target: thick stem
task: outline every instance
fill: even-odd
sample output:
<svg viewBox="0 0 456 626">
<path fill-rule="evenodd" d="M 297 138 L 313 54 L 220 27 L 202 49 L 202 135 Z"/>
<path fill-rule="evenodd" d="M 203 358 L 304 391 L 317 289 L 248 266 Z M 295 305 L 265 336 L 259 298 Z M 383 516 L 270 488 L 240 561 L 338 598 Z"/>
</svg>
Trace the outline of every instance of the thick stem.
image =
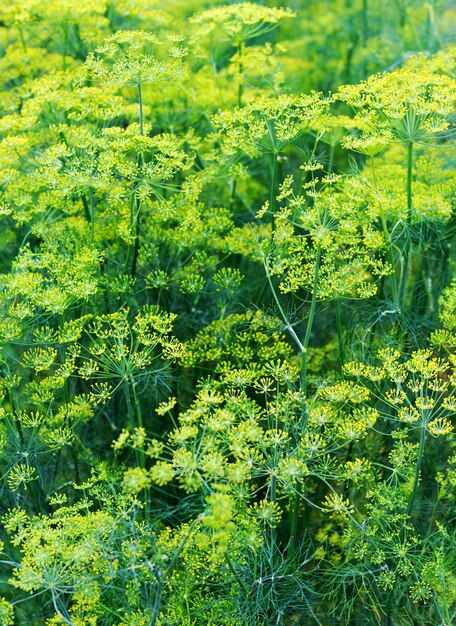
<svg viewBox="0 0 456 626">
<path fill-rule="evenodd" d="M 236 570 L 230 557 L 228 551 L 225 554 L 225 558 L 227 563 L 230 570 L 234 576 L 236 581 L 239 585 L 243 591 L 245 593 L 248 595 L 250 591 L 248 587 L 239 575 L 239 574 Z"/>
<path fill-rule="evenodd" d="M 136 414 L 136 423 L 138 428 L 142 428 L 143 424 L 141 408 L 138 397 L 136 391 L 136 384 L 133 377 L 130 377 L 130 382 L 132 390 Z"/>
<path fill-rule="evenodd" d="M 271 180 L 270 195 L 270 205 L 269 207 L 272 215 L 273 225 L 274 223 L 274 217 L 276 208 L 277 184 L 277 176 L 278 172 L 277 163 L 277 152 L 274 151 L 272 154 Z"/>
<path fill-rule="evenodd" d="M 89 195 L 90 217 L 90 242 L 92 246 L 94 241 L 95 225 L 95 209 L 92 194 L 90 190 L 89 191 Z"/>
<path fill-rule="evenodd" d="M 67 27 L 65 24 L 63 27 L 63 36 L 62 40 L 63 40 L 62 61 L 62 68 L 64 72 L 65 72 L 67 68 L 67 64 L 66 60 L 67 56 L 68 40 L 68 32 Z"/>
<path fill-rule="evenodd" d="M 328 167 L 328 173 L 331 174 L 333 170 L 334 163 L 335 145 L 332 141 L 330 144 L 329 154 Z"/>
<path fill-rule="evenodd" d="M 380 211 L 380 219 L 384 237 L 391 265 L 393 269 L 392 282 L 393 300 L 396 307 L 399 307 L 397 283 L 396 278 L 396 264 L 390 235 L 386 219 L 385 212 L 381 206 Z M 373 155 L 370 160 L 372 169 L 373 183 L 375 191 L 377 191 L 377 182 L 375 164 L 375 158 Z"/>
<path fill-rule="evenodd" d="M 412 492 L 410 499 L 407 513 L 410 517 L 413 513 L 413 509 L 417 494 L 421 471 L 421 468 L 424 454 L 426 431 L 426 429 L 423 425 L 421 428 L 418 454 L 415 472 L 414 482 Z"/>
<path fill-rule="evenodd" d="M 368 1 L 369 0 L 363 0 L 362 7 L 362 38 L 363 48 L 367 47 L 367 44 L 370 36 L 369 27 Z"/>
<path fill-rule="evenodd" d="M 125 382 L 125 395 L 127 406 L 127 410 L 129 426 L 130 428 L 134 429 L 136 425 L 135 422 L 134 413 L 131 401 L 129 386 L 129 382 Z"/>
<path fill-rule="evenodd" d="M 135 229 L 135 241 L 133 251 L 132 265 L 130 274 L 134 278 L 136 274 L 137 263 L 139 251 L 140 222 L 140 201 L 138 201 L 137 204 L 136 218 Z"/>
<path fill-rule="evenodd" d="M 424 425 L 421 426 L 419 448 L 415 470 L 415 474 L 413 487 L 407 510 L 407 515 L 411 517 L 416 499 L 421 472 L 423 458 L 425 445 L 426 429 Z M 391 616 L 395 614 L 401 598 L 403 591 L 397 588 L 398 578 L 396 578 L 393 588 L 389 591 L 389 599 L 388 603 L 389 607 L 389 611 L 385 617 L 385 624 L 389 626 L 393 623 Z M 407 537 L 407 526 L 404 526 L 404 545 Z M 396 589 L 398 594 L 395 599 Z"/>
<path fill-rule="evenodd" d="M 311 302 L 305 335 L 302 344 L 301 386 L 301 389 L 305 396 L 307 392 L 307 352 L 315 315 L 320 268 L 321 254 L 321 246 L 318 244 L 316 254 L 313 287 Z"/>
<path fill-rule="evenodd" d="M 143 108 L 142 87 L 141 82 L 139 82 L 138 85 L 138 95 L 139 115 L 140 133 L 142 137 L 144 134 L 144 123 Z"/>
<path fill-rule="evenodd" d="M 75 475 L 76 483 L 77 484 L 81 483 L 80 482 L 80 473 L 78 455 L 76 454 L 75 447 L 71 445 L 70 449 L 73 462 Z"/>
<path fill-rule="evenodd" d="M 364 76 L 368 76 L 367 57 L 367 49 L 368 43 L 370 36 L 369 19 L 368 4 L 368 0 L 363 0 L 362 7 L 362 46 L 364 50 L 363 71 Z"/>
<path fill-rule="evenodd" d="M 24 36 L 23 30 L 21 26 L 18 26 L 18 31 L 21 44 L 22 48 L 24 52 L 27 52 L 27 47 Z"/>
<path fill-rule="evenodd" d="M 238 45 L 239 64 L 238 67 L 238 107 L 242 108 L 242 102 L 244 87 L 243 64 L 243 42 L 241 41 Z"/>
<path fill-rule="evenodd" d="M 295 552 L 297 539 L 298 529 L 299 507 L 299 493 L 290 496 L 290 506 L 289 527 L 290 537 L 289 544 L 289 548 L 290 556 L 294 556 Z"/>
<path fill-rule="evenodd" d="M 129 376 L 125 383 L 125 396 L 126 398 L 129 426 L 132 430 L 136 428 L 140 428 L 143 426 L 141 409 L 135 388 L 136 384 L 132 376 Z M 141 468 L 145 468 L 145 456 L 143 448 L 136 450 L 137 462 Z M 132 394 L 133 398 L 133 404 L 130 394 Z"/>
<path fill-rule="evenodd" d="M 84 209 L 84 213 L 86 218 L 89 223 L 90 227 L 90 244 L 93 245 L 94 233 L 94 219 L 95 219 L 93 203 L 90 197 L 90 206 L 85 195 L 81 195 L 81 201 Z"/>
<path fill-rule="evenodd" d="M 413 167 L 413 141 L 409 141 L 407 145 L 407 228 L 406 239 L 404 249 L 404 255 L 400 282 L 399 295 L 399 304 L 402 311 L 404 303 L 405 291 L 409 260 L 411 250 L 410 231 L 413 215 L 412 179 Z"/>
<path fill-rule="evenodd" d="M 286 325 L 286 330 L 288 330 L 291 336 L 295 342 L 301 352 L 303 353 L 304 347 L 295 331 L 291 325 L 288 318 L 285 313 L 278 297 L 275 289 L 273 285 L 269 270 L 269 264 L 267 258 L 265 261 L 265 270 L 268 283 L 281 316 L 283 320 Z"/>
<path fill-rule="evenodd" d="M 320 272 L 321 252 L 321 246 L 318 244 L 316 254 L 315 267 L 311 303 L 304 340 L 301 344 L 302 361 L 300 378 L 301 386 L 301 390 L 305 396 L 307 392 L 307 352 L 314 320 L 316 308 L 317 292 Z M 296 493 L 290 507 L 290 518 L 289 522 L 290 534 L 290 552 L 293 554 L 297 538 L 299 510 L 299 493 Z M 301 428 L 303 435 L 306 428 L 308 415 L 304 399 L 302 415 L 302 424 Z"/>
<path fill-rule="evenodd" d="M 231 211 L 233 209 L 235 200 L 236 192 L 237 181 L 236 180 L 232 180 L 231 182 L 230 180 L 230 196 L 229 205 Z"/>
<path fill-rule="evenodd" d="M 157 622 L 159 616 L 162 597 L 163 589 L 162 577 L 160 569 L 154 569 L 155 577 L 157 582 L 155 596 L 153 606 L 153 611 L 151 619 L 148 626 L 155 626 Z"/>
<path fill-rule="evenodd" d="M 340 299 L 337 297 L 335 301 L 336 324 L 337 330 L 338 342 L 339 362 L 341 375 L 343 375 L 343 366 L 345 362 L 345 352 L 343 336 L 342 327 L 341 312 L 340 303 Z"/>
<path fill-rule="evenodd" d="M 17 405 L 11 389 L 10 387 L 8 390 L 8 398 L 10 403 L 11 409 L 12 420 L 11 427 L 12 430 L 16 430 L 21 444 L 23 447 L 25 442 L 24 435 L 20 419 L 20 411 Z"/>
<path fill-rule="evenodd" d="M 398 9 L 399 17 L 399 26 L 401 30 L 403 30 L 406 24 L 407 19 L 406 10 L 403 0 L 396 0 L 396 4 Z"/>
<path fill-rule="evenodd" d="M 428 6 L 427 35 L 428 42 L 427 49 L 433 51 L 433 52 L 437 50 L 442 46 L 442 42 L 439 34 L 435 15 L 434 11 L 434 7 L 431 2 L 426 5 Z"/>
<path fill-rule="evenodd" d="M 134 208 L 134 212 L 132 216 L 132 223 L 134 223 L 135 229 L 135 239 L 133 247 L 132 264 L 130 274 L 134 278 L 136 274 L 137 263 L 139 251 L 140 223 L 141 201 L 139 198 L 135 198 L 133 204 Z M 142 86 L 140 81 L 137 86 L 138 91 L 140 136 L 144 136 L 144 118 L 143 109 Z M 144 164 L 144 156 L 141 151 L 138 155 L 138 165 L 141 170 Z"/>
<path fill-rule="evenodd" d="M 274 471 L 271 476 L 270 483 L 269 488 L 270 486 L 270 495 L 269 499 L 271 503 L 275 504 L 277 500 L 277 477 L 275 473 L 275 469 L 277 465 L 276 453 L 274 453 Z M 270 531 L 271 535 L 271 549 L 274 549 L 276 542 L 277 534 L 277 530 L 275 526 L 271 525 Z"/>
<path fill-rule="evenodd" d="M 353 56 L 355 49 L 355 44 L 350 41 L 347 45 L 347 50 L 346 54 L 345 65 L 343 74 L 345 83 L 351 83 L 352 64 Z"/>
<path fill-rule="evenodd" d="M 409 141 L 407 145 L 407 222 L 410 227 L 413 215 L 412 196 L 412 184 L 413 162 L 413 141 Z"/>
</svg>

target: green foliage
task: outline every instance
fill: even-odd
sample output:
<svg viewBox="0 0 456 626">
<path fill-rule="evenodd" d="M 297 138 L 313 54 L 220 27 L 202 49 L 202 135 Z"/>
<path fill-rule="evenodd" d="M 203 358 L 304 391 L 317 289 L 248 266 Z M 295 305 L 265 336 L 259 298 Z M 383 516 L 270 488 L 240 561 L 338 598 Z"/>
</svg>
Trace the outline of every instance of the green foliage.
<svg viewBox="0 0 456 626">
<path fill-rule="evenodd" d="M 456 55 L 450 27 L 454 11 L 450 2 L 312 0 L 280 6 L 250 2 L 165 1 L 158 10 L 145 0 L 79 1 L 20 0 L 0 7 L 0 454 L 1 532 L 0 626 L 239 626 L 308 625 L 449 626 L 456 618 L 456 538 L 454 526 L 456 377 L 455 188 L 454 135 Z"/>
</svg>

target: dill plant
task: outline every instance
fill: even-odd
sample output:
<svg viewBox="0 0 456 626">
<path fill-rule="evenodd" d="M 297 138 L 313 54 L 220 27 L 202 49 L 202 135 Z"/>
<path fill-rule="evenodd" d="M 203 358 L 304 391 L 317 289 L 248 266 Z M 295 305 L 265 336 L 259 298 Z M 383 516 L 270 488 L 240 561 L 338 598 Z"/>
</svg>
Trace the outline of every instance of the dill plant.
<svg viewBox="0 0 456 626">
<path fill-rule="evenodd" d="M 228 45 L 235 49 L 237 53 L 229 60 L 237 64 L 237 81 L 238 85 L 237 98 L 237 103 L 240 108 L 243 104 L 244 82 L 244 59 L 246 43 L 253 39 L 259 38 L 276 28 L 280 21 L 294 16 L 293 12 L 289 9 L 284 9 L 264 7 L 253 3 L 245 2 L 235 6 L 222 6 L 207 10 L 192 17 L 190 22 L 196 26 L 195 39 L 198 40 L 205 36 L 212 35 L 219 30 Z M 210 50 L 213 56 L 215 47 L 212 40 Z"/>
<path fill-rule="evenodd" d="M 0 466 L 1 470 L 0 625 L 252 626 L 308 625 L 449 626 L 455 619 L 454 449 L 455 377 L 454 191 L 456 179 L 452 149 L 455 96 L 455 49 L 450 44 L 451 6 L 443 2 L 295 1 L 292 9 L 252 3 L 165 2 L 159 10 L 144 1 L 53 2 L 21 0 L 0 8 L 0 67 L 2 74 L 0 133 Z"/>
</svg>

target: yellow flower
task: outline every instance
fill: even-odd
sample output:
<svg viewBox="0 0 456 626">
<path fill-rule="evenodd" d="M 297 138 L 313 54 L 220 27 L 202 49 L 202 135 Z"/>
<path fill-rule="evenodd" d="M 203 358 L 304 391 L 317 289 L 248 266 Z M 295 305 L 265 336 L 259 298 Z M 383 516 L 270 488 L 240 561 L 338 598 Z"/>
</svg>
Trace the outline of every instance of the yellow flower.
<svg viewBox="0 0 456 626">
<path fill-rule="evenodd" d="M 448 419 L 444 418 L 437 418 L 428 424 L 428 430 L 432 435 L 437 436 L 448 434 L 453 431 L 453 427 L 451 423 Z"/>
<path fill-rule="evenodd" d="M 262 500 L 255 503 L 251 511 L 252 515 L 261 523 L 263 523 L 270 527 L 276 527 L 280 521 L 282 513 L 280 506 L 275 502 L 271 502 L 266 500 Z"/>
<path fill-rule="evenodd" d="M 124 489 L 127 493 L 131 494 L 135 494 L 140 492 L 150 486 L 151 479 L 146 470 L 137 466 L 136 468 L 130 468 L 125 472 L 122 483 Z"/>
<path fill-rule="evenodd" d="M 163 461 L 158 461 L 150 470 L 149 474 L 153 483 L 162 486 L 168 483 L 173 479 L 175 475 L 175 471 L 173 467 L 170 463 Z"/>
<path fill-rule="evenodd" d="M 344 499 L 342 495 L 335 493 L 331 493 L 325 497 L 323 504 L 322 511 L 333 515 L 341 515 L 344 517 L 353 512 L 353 507 L 348 499 Z"/>
</svg>

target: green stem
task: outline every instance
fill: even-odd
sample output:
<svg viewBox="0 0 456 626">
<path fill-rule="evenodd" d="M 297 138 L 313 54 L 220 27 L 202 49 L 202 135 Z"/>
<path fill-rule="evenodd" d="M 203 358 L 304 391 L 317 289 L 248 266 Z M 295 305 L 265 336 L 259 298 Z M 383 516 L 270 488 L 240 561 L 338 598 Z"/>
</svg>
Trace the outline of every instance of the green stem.
<svg viewBox="0 0 456 626">
<path fill-rule="evenodd" d="M 305 396 L 307 392 L 307 350 L 309 345 L 311 333 L 315 316 L 318 284 L 319 280 L 321 256 L 321 246 L 318 244 L 316 253 L 315 266 L 312 295 L 310 308 L 304 340 L 300 343 L 302 356 L 301 373 L 300 377 L 301 383 L 301 390 Z M 291 505 L 289 525 L 290 531 L 290 553 L 293 554 L 297 538 L 299 510 L 299 492 L 294 495 L 294 501 Z M 302 433 L 303 435 L 307 425 L 307 408 L 304 401 L 302 415 Z"/>
<path fill-rule="evenodd" d="M 439 34 L 433 6 L 432 3 L 428 3 L 428 18 L 427 23 L 428 29 L 427 38 L 428 40 L 427 49 L 433 51 L 433 52 L 438 49 L 442 46 L 442 42 Z"/>
<path fill-rule="evenodd" d="M 277 184 L 277 152 L 274 151 L 272 154 L 271 183 L 270 192 L 270 210 L 272 214 L 273 223 L 274 225 L 274 216 L 276 208 Z"/>
<path fill-rule="evenodd" d="M 258 576 L 258 554 L 256 549 L 254 549 L 254 555 L 253 574 L 253 579 L 256 580 L 257 580 Z"/>
<path fill-rule="evenodd" d="M 143 424 L 141 410 L 138 398 L 136 392 L 136 384 L 132 376 L 129 376 L 125 383 L 125 393 L 129 423 L 130 429 L 141 428 Z M 136 454 L 138 463 L 141 468 L 145 468 L 145 455 L 143 449 L 137 449 Z M 130 394 L 132 394 L 133 398 L 133 405 Z"/>
<path fill-rule="evenodd" d="M 367 76 L 368 72 L 367 61 L 367 48 L 370 35 L 369 23 L 368 0 L 363 0 L 362 9 L 362 46 L 364 50 L 363 69 L 363 75 Z"/>
<path fill-rule="evenodd" d="M 413 215 L 412 196 L 412 184 L 413 162 L 413 141 L 409 141 L 407 145 L 407 220 L 409 227 L 411 224 Z"/>
<path fill-rule="evenodd" d="M 131 401 L 129 386 L 128 382 L 125 382 L 125 394 L 127 406 L 128 420 L 130 429 L 134 429 L 136 425 L 135 423 L 134 414 L 134 413 Z"/>
<path fill-rule="evenodd" d="M 18 26 L 18 28 L 19 36 L 22 48 L 25 53 L 27 52 L 27 47 L 24 36 L 23 30 L 21 26 Z"/>
<path fill-rule="evenodd" d="M 244 79 L 243 72 L 243 59 L 242 61 L 243 53 L 243 42 L 241 41 L 238 45 L 239 64 L 238 67 L 238 107 L 241 108 L 242 106 L 242 102 L 244 87 L 243 83 Z"/>
<path fill-rule="evenodd" d="M 63 40 L 62 61 L 62 68 L 64 72 L 66 71 L 67 67 L 66 59 L 67 55 L 68 41 L 68 34 L 67 25 L 63 25 Z"/>
<path fill-rule="evenodd" d="M 130 275 L 134 278 L 136 274 L 137 263 L 139 252 L 139 247 L 140 225 L 140 214 L 141 202 L 139 199 L 135 204 L 136 208 L 135 225 L 135 239 L 133 251 L 132 263 Z"/>
<path fill-rule="evenodd" d="M 290 498 L 290 512 L 289 527 L 290 535 L 289 548 L 290 556 L 294 556 L 295 552 L 297 537 L 298 529 L 299 507 L 299 494 L 295 492 Z"/>
<path fill-rule="evenodd" d="M 89 198 L 90 214 L 91 217 L 90 222 L 90 242 L 92 246 L 93 244 L 94 239 L 95 219 L 95 209 L 92 194 L 90 189 L 88 193 L 89 194 Z"/>
<path fill-rule="evenodd" d="M 334 160 L 335 149 L 335 145 L 332 141 L 330 144 L 329 154 L 328 169 L 328 173 L 331 174 L 333 170 Z"/>
<path fill-rule="evenodd" d="M 230 193 L 230 197 L 229 204 L 230 210 L 232 210 L 234 206 L 236 191 L 237 182 L 236 180 L 232 180 L 230 184 L 231 188 Z"/>
<path fill-rule="evenodd" d="M 306 332 L 302 344 L 301 386 L 301 389 L 305 396 L 307 392 L 307 352 L 315 315 L 317 295 L 317 291 L 319 279 L 321 255 L 321 246 L 318 244 L 316 253 L 315 268 L 311 301 L 309 316 L 307 322 Z"/>
<path fill-rule="evenodd" d="M 80 473 L 78 455 L 76 454 L 75 447 L 73 444 L 70 448 L 74 467 L 75 478 L 76 484 L 80 484 Z"/>
<path fill-rule="evenodd" d="M 418 489 L 419 479 L 420 479 L 421 469 L 424 453 L 425 443 L 426 429 L 423 425 L 421 428 L 418 454 L 415 472 L 414 483 L 411 496 L 409 503 L 407 514 L 410 516 L 412 515 L 415 501 Z"/>
<path fill-rule="evenodd" d="M 245 593 L 248 595 L 250 590 L 249 589 L 245 582 L 240 578 L 239 574 L 236 570 L 228 553 L 227 551 L 225 554 L 225 558 L 229 568 L 235 577 L 236 581 L 239 585 L 243 591 Z"/>
<path fill-rule="evenodd" d="M 134 222 L 135 230 L 135 238 L 133 248 L 132 262 L 130 274 L 134 279 L 136 272 L 139 249 L 140 227 L 141 200 L 135 197 L 133 204 L 134 209 L 132 217 L 132 225 Z M 141 82 L 138 82 L 138 93 L 139 115 L 140 135 L 144 136 L 144 116 L 143 109 L 142 86 Z M 138 155 L 138 165 L 141 170 L 144 164 L 144 156 L 141 151 Z M 128 263 L 128 256 L 127 261 Z"/>
<path fill-rule="evenodd" d="M 90 227 L 90 242 L 93 246 L 94 228 L 94 212 L 92 204 L 92 200 L 90 203 L 90 207 L 85 195 L 81 195 L 81 199 L 84 210 L 84 213 L 86 218 L 89 223 Z"/>
<path fill-rule="evenodd" d="M 384 237 L 391 265 L 394 271 L 392 275 L 392 282 L 393 300 L 396 307 L 399 307 L 396 274 L 396 264 L 392 245 L 391 241 L 391 237 L 389 232 L 384 209 L 381 206 L 380 211 L 380 219 Z M 373 155 L 370 160 L 371 162 L 373 181 L 374 190 L 377 191 L 377 182 L 375 164 L 375 158 Z"/>
<path fill-rule="evenodd" d="M 415 471 L 414 482 L 411 495 L 408 506 L 407 515 L 411 518 L 415 501 L 417 495 L 424 453 L 426 430 L 425 426 L 422 425 L 420 434 L 420 438 L 418 454 Z M 389 611 L 385 617 L 386 619 L 385 623 L 388 625 L 392 624 L 391 614 L 396 614 L 403 592 L 403 590 L 397 588 L 399 578 L 396 578 L 393 587 L 389 592 L 388 597 L 389 595 L 388 603 Z M 405 546 L 407 539 L 407 524 L 403 528 L 403 541 Z M 396 589 L 398 594 L 395 599 Z"/>
<path fill-rule="evenodd" d="M 14 428 L 11 424 L 11 430 L 16 430 L 20 441 L 22 446 L 24 446 L 25 438 L 24 440 L 24 435 L 20 419 L 20 411 L 17 405 L 11 389 L 10 387 L 8 390 L 8 398 L 10 403 L 11 409 L 12 422 L 14 423 Z"/>
<path fill-rule="evenodd" d="M 396 307 L 399 307 L 398 294 L 396 275 L 396 263 L 393 250 L 393 247 L 391 243 L 391 238 L 389 233 L 385 215 L 385 214 L 382 208 L 381 211 L 380 216 L 382 228 L 385 240 L 387 246 L 388 254 L 393 271 L 392 276 L 392 282 L 393 300 Z"/>
<path fill-rule="evenodd" d="M 363 47 L 366 49 L 370 34 L 369 29 L 369 23 L 368 4 L 368 0 L 363 0 L 362 7 L 362 37 Z"/>
<path fill-rule="evenodd" d="M 343 74 L 345 83 L 351 83 L 352 65 L 353 55 L 355 51 L 356 41 L 349 41 L 347 45 L 347 49 L 345 61 L 345 65 Z"/>
<path fill-rule="evenodd" d="M 281 316 L 283 320 L 286 325 L 285 327 L 288 331 L 296 343 L 300 351 L 303 352 L 304 350 L 304 346 L 301 342 L 298 336 L 290 324 L 289 320 L 284 311 L 278 298 L 277 294 L 273 285 L 269 270 L 269 263 L 267 258 L 264 265 L 267 279 L 273 296 Z"/>
<path fill-rule="evenodd" d="M 401 30 L 403 30 L 406 24 L 406 11 L 403 0 L 396 0 L 397 8 L 398 6 L 399 18 L 399 26 Z"/>
<path fill-rule="evenodd" d="M 413 213 L 412 181 L 413 165 L 413 141 L 409 141 L 407 144 L 407 226 L 406 239 L 404 249 L 404 256 L 400 281 L 399 296 L 399 302 L 401 310 L 402 310 L 404 302 L 406 281 L 408 269 L 410 253 L 411 252 L 410 229 L 412 223 Z"/>
<path fill-rule="evenodd" d="M 139 113 L 140 133 L 142 137 L 144 134 L 144 125 L 143 106 L 142 89 L 142 85 L 140 81 L 138 84 L 138 95 Z"/>
<path fill-rule="evenodd" d="M 343 366 L 345 362 L 345 354 L 343 336 L 341 315 L 340 300 L 338 297 L 335 299 L 335 303 L 336 323 L 338 340 L 339 356 L 339 361 L 341 374 L 343 375 Z"/>
<path fill-rule="evenodd" d="M 138 428 L 142 428 L 143 424 L 141 408 L 138 397 L 136 391 L 136 384 L 133 377 L 130 377 L 130 382 L 133 394 L 133 398 L 135 407 L 136 415 L 136 423 Z"/>
<path fill-rule="evenodd" d="M 155 596 L 153 606 L 153 611 L 149 626 L 155 626 L 157 622 L 159 616 L 161 603 L 162 599 L 163 589 L 163 585 L 161 571 L 158 569 L 153 569 L 157 583 L 156 588 Z"/>
<path fill-rule="evenodd" d="M 272 473 L 270 481 L 270 499 L 269 497 L 271 503 L 275 504 L 277 500 L 277 478 L 276 474 Z M 272 524 L 270 529 L 271 535 L 271 550 L 273 550 L 275 546 L 276 542 L 277 534 L 277 528 Z M 274 451 L 274 472 L 277 465 L 276 451 Z"/>
</svg>

